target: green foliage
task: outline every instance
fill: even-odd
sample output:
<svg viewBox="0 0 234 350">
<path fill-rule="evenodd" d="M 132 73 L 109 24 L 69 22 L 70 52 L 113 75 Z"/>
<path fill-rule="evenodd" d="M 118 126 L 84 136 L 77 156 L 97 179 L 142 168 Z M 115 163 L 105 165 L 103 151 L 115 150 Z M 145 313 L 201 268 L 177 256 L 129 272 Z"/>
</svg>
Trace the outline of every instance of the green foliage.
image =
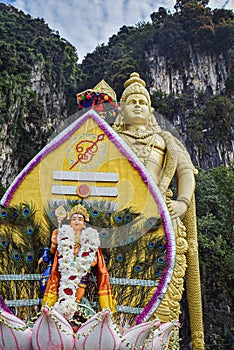
<svg viewBox="0 0 234 350">
<path fill-rule="evenodd" d="M 185 3 L 181 10 L 181 20 L 183 24 L 184 29 L 190 42 L 197 46 L 201 50 L 206 50 L 206 53 L 212 47 L 214 36 L 214 26 L 212 17 L 211 10 L 198 1 L 194 0 L 190 0 Z"/>
<path fill-rule="evenodd" d="M 6 189 L 0 182 L 0 197 L 1 199 L 4 194 L 6 190 Z"/>
<path fill-rule="evenodd" d="M 220 280 L 228 286 L 230 291 L 234 281 L 234 264 L 233 259 L 234 249 L 233 230 L 234 218 L 233 214 L 234 200 L 234 192 L 233 188 L 234 178 L 234 166 L 222 167 L 214 168 L 208 171 L 202 170 L 201 169 L 197 177 L 196 194 L 197 212 L 198 234 L 199 239 L 200 261 L 201 265 L 204 265 L 210 269 L 210 271 L 214 270 L 219 271 Z"/>
<path fill-rule="evenodd" d="M 118 34 L 112 36 L 109 40 L 108 45 L 103 44 L 98 46 L 93 53 L 87 54 L 80 67 L 85 79 L 78 84 L 78 91 L 82 91 L 88 88 L 93 88 L 101 79 L 105 79 L 117 93 L 118 99 L 122 93 L 123 85 L 126 80 L 133 71 L 139 72 L 142 77 L 146 79 L 145 60 L 145 51 L 149 48 L 149 44 L 152 43 L 153 37 L 152 27 L 150 24 L 138 23 L 135 27 L 129 26 L 131 27 L 124 26 L 120 28 Z"/>
<path fill-rule="evenodd" d="M 180 17 L 176 16 L 168 15 L 164 20 L 163 24 L 155 33 L 155 37 L 158 42 L 159 53 L 165 57 L 168 63 L 168 70 L 172 66 L 181 70 L 184 68 L 184 63 L 188 60 L 189 56 L 189 51 L 190 47 L 188 44 L 186 37 L 186 33 L 184 29 L 183 24 Z M 183 60 L 180 58 L 183 57 Z"/>
<path fill-rule="evenodd" d="M 186 93 L 176 96 L 174 94 L 170 94 L 168 95 L 159 91 L 153 93 L 151 97 L 152 101 L 152 105 L 158 113 L 163 115 L 166 118 L 172 123 L 174 123 L 176 116 L 181 115 L 185 115 L 188 110 L 193 110 L 194 108 L 194 99 L 192 95 L 190 94 L 186 94 Z"/>
<path fill-rule="evenodd" d="M 214 9 L 213 12 L 213 22 L 215 26 L 214 50 L 217 54 L 223 53 L 228 59 L 230 54 L 230 49 L 233 49 L 234 43 L 234 13 L 230 10 L 218 9 Z M 229 51 L 226 51 L 228 47 L 229 47 Z"/>
<path fill-rule="evenodd" d="M 189 3 L 191 2 L 195 2 L 196 3 L 204 6 L 208 5 L 209 1 L 210 0 L 198 0 L 194 1 L 188 0 L 176 0 L 176 3 L 174 7 L 177 11 L 180 10 L 182 10 L 184 6 L 185 6 Z"/>
<path fill-rule="evenodd" d="M 135 27 L 123 25 L 119 32 L 111 37 L 107 45 L 103 44 L 97 47 L 93 53 L 87 55 L 80 66 L 84 79 L 78 86 L 78 91 L 93 87 L 103 78 L 113 87 L 119 97 L 122 91 L 123 82 L 128 77 L 129 73 L 135 70 L 139 72 L 144 79 L 150 84 L 149 77 L 150 76 L 145 57 L 154 45 L 157 50 L 157 55 L 165 57 L 169 72 L 172 67 L 182 72 L 189 60 L 192 50 L 196 49 L 196 51 L 202 54 L 218 54 L 222 53 L 226 60 L 229 61 L 229 54 L 233 47 L 234 34 L 233 29 L 233 11 L 222 9 L 211 10 L 207 5 L 207 0 L 200 1 L 196 0 L 185 0 L 183 1 L 177 1 L 175 6 L 177 10 L 174 14 L 170 14 L 165 8 L 161 7 L 150 15 L 152 23 L 138 23 Z"/>
<path fill-rule="evenodd" d="M 219 142 L 225 145 L 230 141 L 231 136 L 231 132 L 232 122 L 234 110 L 234 105 L 232 101 L 228 97 L 224 96 L 216 95 L 207 100 L 206 104 L 205 117 L 206 122 L 209 129 L 209 136 L 210 138 Z"/>
<path fill-rule="evenodd" d="M 1 48 L 0 53 L 1 71 L 8 75 L 9 79 L 16 74 L 18 79 L 25 79 L 25 83 L 29 84 L 33 66 L 35 65 L 42 66 L 43 70 L 44 78 L 51 78 L 50 83 L 57 91 L 64 83 L 67 87 L 73 79 L 77 79 L 76 75 L 78 72 L 76 63 L 77 59 L 75 48 L 69 44 L 66 40 L 60 38 L 58 34 L 50 29 L 43 19 L 33 19 L 29 16 L 11 6 L 0 5 L 0 23 L 1 35 L 0 46 Z M 53 74 L 51 75 L 52 70 Z"/>
<path fill-rule="evenodd" d="M 234 51 L 232 51 L 232 53 L 230 55 L 230 65 L 229 74 L 226 81 L 226 95 L 231 98 L 234 96 Z"/>
<path fill-rule="evenodd" d="M 168 14 L 165 8 L 161 7 L 159 7 L 158 12 L 155 12 L 150 15 L 152 23 L 152 24 L 156 26 L 157 25 L 164 22 L 166 18 L 167 16 L 168 18 Z"/>
</svg>

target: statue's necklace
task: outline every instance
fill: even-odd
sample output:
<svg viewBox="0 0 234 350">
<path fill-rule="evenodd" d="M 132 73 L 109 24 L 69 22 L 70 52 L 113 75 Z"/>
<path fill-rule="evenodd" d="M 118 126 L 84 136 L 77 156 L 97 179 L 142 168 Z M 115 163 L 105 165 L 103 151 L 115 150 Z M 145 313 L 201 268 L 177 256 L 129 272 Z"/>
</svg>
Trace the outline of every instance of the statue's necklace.
<svg viewBox="0 0 234 350">
<path fill-rule="evenodd" d="M 132 137 L 138 139 L 143 139 L 153 135 L 155 133 L 152 131 L 138 129 L 134 130 L 130 130 L 122 131 L 121 133 Z"/>
<path fill-rule="evenodd" d="M 151 131 L 138 132 L 138 133 L 130 131 L 125 131 L 121 133 L 124 134 L 126 142 L 138 157 L 145 166 L 146 166 L 147 163 L 150 157 L 151 151 L 152 153 L 152 148 L 153 144 L 151 144 L 152 137 L 154 133 Z M 147 142 L 139 142 L 144 139 L 151 136 L 150 140 Z M 135 141 L 131 141 L 130 137 L 131 137 L 136 140 L 139 140 L 139 141 Z M 136 130 L 139 131 L 139 130 L 140 129 Z"/>
</svg>

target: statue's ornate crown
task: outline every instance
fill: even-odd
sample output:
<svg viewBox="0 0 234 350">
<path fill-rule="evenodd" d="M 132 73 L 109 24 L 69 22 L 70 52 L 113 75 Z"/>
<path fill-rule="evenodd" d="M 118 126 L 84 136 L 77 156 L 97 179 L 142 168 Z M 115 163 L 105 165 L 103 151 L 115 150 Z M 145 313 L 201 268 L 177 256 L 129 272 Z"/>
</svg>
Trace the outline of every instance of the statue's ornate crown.
<svg viewBox="0 0 234 350">
<path fill-rule="evenodd" d="M 133 72 L 130 76 L 130 77 L 124 84 L 124 88 L 126 88 L 130 85 L 136 83 L 137 83 L 143 86 L 144 87 L 146 87 L 146 84 L 144 80 L 140 78 L 140 76 L 137 72 Z"/>
<path fill-rule="evenodd" d="M 80 204 L 79 204 L 75 206 L 74 206 L 69 213 L 69 217 L 70 219 L 73 214 L 82 214 L 84 217 L 86 222 L 89 222 L 89 215 L 86 208 Z"/>
</svg>

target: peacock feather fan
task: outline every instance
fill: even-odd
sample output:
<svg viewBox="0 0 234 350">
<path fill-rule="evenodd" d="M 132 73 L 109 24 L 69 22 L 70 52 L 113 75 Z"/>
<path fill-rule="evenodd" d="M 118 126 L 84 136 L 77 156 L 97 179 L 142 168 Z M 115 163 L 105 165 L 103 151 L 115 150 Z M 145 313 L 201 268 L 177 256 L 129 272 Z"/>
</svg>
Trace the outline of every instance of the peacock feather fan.
<svg viewBox="0 0 234 350">
<path fill-rule="evenodd" d="M 21 203 L 16 206 L 1 207 L 0 220 L 0 248 L 4 257 L 3 261 L 8 263 L 2 263 L 0 267 L 0 273 L 5 274 L 36 273 L 37 267 L 37 262 L 39 258 L 39 252 L 49 240 L 50 233 L 47 227 L 47 222 L 37 218 L 34 206 L 29 203 Z"/>
</svg>

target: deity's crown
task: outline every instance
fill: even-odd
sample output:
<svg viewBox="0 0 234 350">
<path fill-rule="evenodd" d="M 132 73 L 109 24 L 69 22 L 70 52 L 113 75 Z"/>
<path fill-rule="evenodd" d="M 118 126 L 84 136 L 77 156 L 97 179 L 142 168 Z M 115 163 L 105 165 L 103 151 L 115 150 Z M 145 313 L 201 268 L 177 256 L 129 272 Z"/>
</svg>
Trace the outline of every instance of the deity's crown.
<svg viewBox="0 0 234 350">
<path fill-rule="evenodd" d="M 75 206 L 71 209 L 71 210 L 69 214 L 70 219 L 72 215 L 75 214 L 82 214 L 84 217 L 86 222 L 89 222 L 89 215 L 86 208 L 80 204 L 79 204 Z"/>
<path fill-rule="evenodd" d="M 130 76 L 130 78 L 125 82 L 124 86 L 125 90 L 124 90 L 120 101 L 123 102 L 125 102 L 128 96 L 132 95 L 133 94 L 140 94 L 145 96 L 146 97 L 149 104 L 150 105 L 151 105 L 151 101 L 149 93 L 145 87 L 146 85 L 145 81 L 142 79 L 141 79 L 139 74 L 135 72 L 133 72 Z"/>
</svg>

